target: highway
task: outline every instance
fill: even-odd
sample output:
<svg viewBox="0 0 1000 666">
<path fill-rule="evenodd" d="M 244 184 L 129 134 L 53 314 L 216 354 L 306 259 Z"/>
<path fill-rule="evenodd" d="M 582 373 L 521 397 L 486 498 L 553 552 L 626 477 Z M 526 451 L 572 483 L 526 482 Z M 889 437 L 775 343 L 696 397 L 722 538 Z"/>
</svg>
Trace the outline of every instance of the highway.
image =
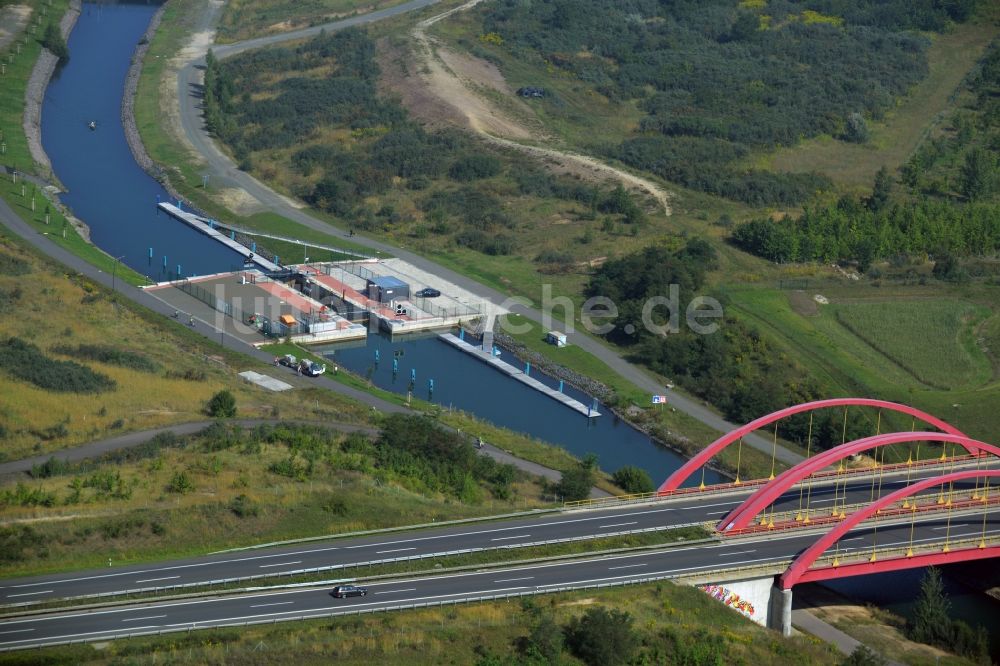
<svg viewBox="0 0 1000 666">
<path fill-rule="evenodd" d="M 199 585 L 242 579 L 286 576 L 309 571 L 342 569 L 357 566 L 503 548 L 515 548 L 566 540 L 580 540 L 680 527 L 718 521 L 750 493 L 746 491 L 700 494 L 651 503 L 619 506 L 600 510 L 557 511 L 505 520 L 475 522 L 409 531 L 399 531 L 221 553 L 166 562 L 140 564 L 0 581 L 0 605 L 23 605 L 59 599 Z M 813 485 L 810 505 L 817 513 L 831 508 L 834 501 L 833 480 Z M 870 480 L 847 484 L 847 503 L 869 503 L 873 491 Z M 776 511 L 798 509 L 801 495 L 796 487 L 775 504 Z M 906 476 L 883 479 L 882 495 L 906 485 Z M 935 473 L 930 469 L 911 475 L 911 482 Z M 844 489 L 841 485 L 838 503 L 843 501 Z"/>
<path fill-rule="evenodd" d="M 458 573 L 368 583 L 369 595 L 361 598 L 335 599 L 328 594 L 333 583 L 319 587 L 277 591 L 264 591 L 224 597 L 153 603 L 27 617 L 0 622 L 0 649 L 16 649 L 31 646 L 231 625 L 293 620 L 389 609 L 401 606 L 444 604 L 487 597 L 552 592 L 562 590 L 676 577 L 740 566 L 771 565 L 781 569 L 799 552 L 813 542 L 816 536 L 763 534 L 754 543 L 745 540 L 678 547 L 649 552 Z M 979 537 L 984 530 L 982 517 L 953 518 L 949 526 L 945 519 L 918 524 L 911 539 L 913 544 L 942 542 L 946 531 L 952 541 Z M 840 557 L 870 551 L 872 535 L 869 526 L 851 533 L 841 542 Z M 878 547 L 905 546 L 911 542 L 910 525 L 878 527 Z M 985 528 L 987 536 L 1000 535 L 1000 509 L 990 513 Z"/>
</svg>

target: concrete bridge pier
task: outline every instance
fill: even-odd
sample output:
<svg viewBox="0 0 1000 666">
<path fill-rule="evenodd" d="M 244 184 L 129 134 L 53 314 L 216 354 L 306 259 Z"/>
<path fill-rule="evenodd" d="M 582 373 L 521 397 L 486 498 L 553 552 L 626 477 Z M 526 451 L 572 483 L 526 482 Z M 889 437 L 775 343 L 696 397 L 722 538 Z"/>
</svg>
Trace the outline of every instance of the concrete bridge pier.
<svg viewBox="0 0 1000 666">
<path fill-rule="evenodd" d="M 792 628 L 792 589 L 781 590 L 781 598 L 780 629 L 783 637 L 790 637 Z"/>
</svg>

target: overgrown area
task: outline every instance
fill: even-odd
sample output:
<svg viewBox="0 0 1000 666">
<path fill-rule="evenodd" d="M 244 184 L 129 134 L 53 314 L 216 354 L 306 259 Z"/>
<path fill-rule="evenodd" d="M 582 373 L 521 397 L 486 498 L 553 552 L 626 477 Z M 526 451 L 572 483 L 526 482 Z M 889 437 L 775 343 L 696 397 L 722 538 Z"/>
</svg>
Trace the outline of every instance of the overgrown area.
<svg viewBox="0 0 1000 666">
<path fill-rule="evenodd" d="M 1000 42 L 994 42 L 976 70 L 967 77 L 959 107 L 951 114 L 944 130 L 928 138 L 895 176 L 884 169 L 877 174 L 870 196 L 862 199 L 848 195 L 832 204 L 807 208 L 802 215 L 776 222 L 762 217 L 737 226 L 732 239 L 739 247 L 774 262 L 854 261 L 865 271 L 875 262 L 887 260 L 906 262 L 931 256 L 942 263 L 942 276 L 951 279 L 961 278 L 961 273 L 948 263 L 951 257 L 994 256 L 1000 248 L 1000 67 Z"/>
<path fill-rule="evenodd" d="M 97 565 L 108 557 L 133 561 L 282 539 L 414 524 L 495 513 L 542 505 L 542 487 L 514 468 L 477 454 L 470 441 L 422 416 L 395 416 L 388 418 L 378 434 L 346 433 L 321 426 L 283 422 L 249 428 L 219 422 L 191 438 L 163 433 L 136 447 L 117 451 L 83 463 L 67 463 L 55 458 L 33 468 L 30 481 L 10 480 L 0 486 L 0 506 L 8 523 L 0 529 L 0 560 L 6 574 Z"/>
<path fill-rule="evenodd" d="M 690 188 L 757 205 L 802 204 L 831 183 L 822 174 L 778 173 L 747 167 L 751 154 L 823 134 L 854 143 L 868 140 L 867 121 L 881 119 L 900 95 L 926 75 L 926 40 L 914 31 L 939 31 L 972 15 L 974 0 L 943 4 L 927 0 L 916 2 L 741 2 L 659 3 L 649 0 L 610 5 L 597 0 L 532 3 L 505 0 L 476 7 L 470 22 L 478 28 L 476 53 L 494 60 L 519 81 L 534 71 L 578 81 L 612 105 L 637 112 L 638 126 L 620 136 L 599 134 L 590 138 L 588 148 Z M 539 102 L 540 112 L 558 123 L 575 124 L 575 105 L 554 92 Z"/>
<path fill-rule="evenodd" d="M 646 214 L 625 190 L 602 189 L 565 177 L 555 177 L 522 157 L 490 149 L 456 129 L 426 129 L 412 120 L 398 102 L 379 93 L 374 40 L 362 30 L 352 29 L 318 37 L 297 46 L 265 49 L 218 62 L 210 55 L 206 72 L 206 117 L 208 128 L 230 147 L 241 167 L 285 188 L 309 203 L 360 230 L 401 233 L 488 255 L 530 254 L 541 265 L 558 268 L 575 264 L 575 255 L 566 249 L 544 253 L 524 242 L 524 231 L 538 224 L 512 211 L 510 199 L 524 199 L 517 209 L 552 200 L 590 220 L 601 212 L 607 232 L 643 225 Z"/>
</svg>

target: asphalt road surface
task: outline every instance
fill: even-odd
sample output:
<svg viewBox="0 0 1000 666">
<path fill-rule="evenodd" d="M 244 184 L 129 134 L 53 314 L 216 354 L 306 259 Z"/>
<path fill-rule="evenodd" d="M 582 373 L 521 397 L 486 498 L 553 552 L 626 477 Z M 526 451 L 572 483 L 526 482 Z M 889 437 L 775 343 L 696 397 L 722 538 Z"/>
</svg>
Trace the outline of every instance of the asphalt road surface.
<svg viewBox="0 0 1000 666">
<path fill-rule="evenodd" d="M 667 529 L 716 521 L 737 506 L 750 493 L 706 494 L 654 503 L 622 506 L 601 510 L 551 512 L 520 518 L 378 534 L 229 552 L 158 563 L 140 564 L 0 581 L 0 604 L 20 604 L 91 595 L 123 593 L 270 576 L 285 576 L 319 569 L 334 571 L 354 566 L 440 556 L 452 553 L 523 547 L 544 542 L 600 538 L 617 534 Z M 844 485 L 836 491 L 832 481 L 812 485 L 810 505 L 815 514 L 833 508 L 834 492 L 839 492 L 838 506 L 845 500 Z M 872 491 L 870 480 L 851 482 L 846 487 L 847 504 L 870 502 Z M 775 503 L 775 511 L 794 511 L 800 506 L 800 493 L 796 487 Z M 882 480 L 882 496 L 907 484 L 905 476 Z M 935 473 L 927 470 L 911 475 L 910 482 Z M 956 493 L 965 487 L 956 485 Z"/>
<path fill-rule="evenodd" d="M 562 562 L 517 566 L 500 569 L 368 583 L 368 596 L 337 600 L 330 595 L 331 586 L 244 594 L 235 596 L 139 604 L 134 606 L 71 612 L 0 621 L 0 649 L 16 649 L 31 646 L 185 630 L 218 626 L 303 619 L 386 609 L 402 606 L 456 602 L 494 596 L 541 593 L 652 579 L 671 578 L 736 566 L 773 564 L 781 568 L 815 540 L 815 536 L 789 534 L 784 536 L 765 535 L 755 542 L 729 541 L 716 544 L 683 546 L 657 551 Z M 977 537 L 983 533 L 983 518 L 973 517 L 919 524 L 911 538 L 909 525 L 879 527 L 877 538 L 879 547 L 942 542 L 945 528 L 951 540 Z M 850 532 L 841 542 L 840 556 L 871 550 L 872 535 L 869 527 Z M 1000 511 L 990 513 L 984 527 L 988 535 L 1000 534 Z"/>
<path fill-rule="evenodd" d="M 179 98 L 181 125 L 186 137 L 207 162 L 206 172 L 218 186 L 242 188 L 267 208 L 306 227 L 331 235 L 349 236 L 327 223 L 312 216 L 244 171 L 239 170 L 230 158 L 221 152 L 205 128 L 202 112 L 202 71 L 204 59 L 200 58 L 183 66 L 179 73 L 177 93 Z M 600 359 L 615 372 L 650 395 L 669 395 L 669 405 L 720 432 L 727 432 L 736 428 L 703 403 L 666 387 L 647 371 L 626 361 L 617 352 L 600 341 L 581 332 L 568 332 L 568 341 Z M 539 323 L 544 322 L 541 310 L 511 301 L 509 296 L 400 247 L 369 238 L 356 235 L 350 238 L 353 242 L 396 256 L 429 273 L 437 275 L 497 305 L 501 305 L 515 314 Z M 330 32 L 399 15 L 434 4 L 438 0 L 414 0 L 388 9 L 287 33 L 254 39 L 213 48 L 213 53 L 220 58 L 252 49 L 318 34 L 322 30 Z M 770 455 L 773 443 L 755 434 L 749 434 L 744 439 L 745 443 Z M 220 8 L 210 3 L 201 20 L 200 30 L 210 29 L 215 23 Z M 775 456 L 786 463 L 794 464 L 802 460 L 801 456 L 779 446 Z M 561 323 L 554 323 L 555 328 L 565 328 Z"/>
</svg>

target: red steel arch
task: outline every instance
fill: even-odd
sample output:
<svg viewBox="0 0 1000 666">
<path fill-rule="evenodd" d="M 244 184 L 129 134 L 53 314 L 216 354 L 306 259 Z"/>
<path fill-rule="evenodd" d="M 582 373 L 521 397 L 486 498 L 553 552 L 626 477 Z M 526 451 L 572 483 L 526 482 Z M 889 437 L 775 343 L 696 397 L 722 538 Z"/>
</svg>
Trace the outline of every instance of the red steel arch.
<svg viewBox="0 0 1000 666">
<path fill-rule="evenodd" d="M 789 416 L 804 412 L 839 406 L 861 406 L 874 407 L 905 414 L 921 420 L 946 433 L 957 435 L 965 435 L 960 430 L 936 417 L 920 410 L 903 404 L 868 398 L 836 398 L 815 401 L 789 407 L 759 418 L 720 437 L 700 452 L 672 474 L 662 483 L 657 492 L 664 493 L 675 490 L 689 477 L 704 465 L 717 453 L 732 443 L 757 429 Z"/>
<path fill-rule="evenodd" d="M 985 451 L 994 455 L 1000 457 L 1000 448 L 962 435 L 931 432 L 903 432 L 899 433 L 887 433 L 857 440 L 830 449 L 808 459 L 781 474 L 761 487 L 719 522 L 718 529 L 724 531 L 744 528 L 762 511 L 796 483 L 804 479 L 814 472 L 833 464 L 850 455 L 881 446 L 904 442 L 927 441 L 958 444 L 973 452 Z"/>
<path fill-rule="evenodd" d="M 790 590 L 796 583 L 840 577 L 829 572 L 833 567 L 825 569 L 824 573 L 808 576 L 809 568 L 827 549 L 860 523 L 884 508 L 927 488 L 957 481 L 981 477 L 1000 478 L 1000 470 L 965 470 L 919 481 L 900 489 L 853 513 L 799 555 L 780 577 L 781 589 Z M 947 562 L 949 553 L 928 553 L 884 562 L 880 570 L 878 561 L 864 563 L 864 570 L 851 570 L 852 564 L 842 568 L 851 572 L 846 575 L 858 575 L 866 573 L 876 573 L 899 569 Z M 981 553 L 980 557 L 996 556 L 1000 548 L 976 549 Z M 952 554 L 950 561 L 960 561 L 973 558 L 961 556 L 957 552 Z M 900 566 L 899 560 L 907 564 Z"/>
</svg>

